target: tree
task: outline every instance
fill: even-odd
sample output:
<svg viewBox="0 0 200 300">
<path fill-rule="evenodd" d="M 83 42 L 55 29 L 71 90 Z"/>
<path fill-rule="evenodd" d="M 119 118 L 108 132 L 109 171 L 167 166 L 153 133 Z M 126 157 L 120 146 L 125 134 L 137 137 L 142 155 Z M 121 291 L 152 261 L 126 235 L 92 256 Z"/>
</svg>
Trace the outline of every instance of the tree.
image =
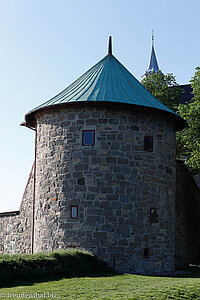
<svg viewBox="0 0 200 300">
<path fill-rule="evenodd" d="M 188 105 L 180 104 L 177 112 L 188 122 L 188 127 L 181 131 L 177 133 L 177 156 L 186 160 L 187 165 L 192 168 L 193 172 L 200 172 L 200 67 L 197 67 L 194 77 L 190 80 L 193 91 L 194 96 L 192 102 L 187 104 Z"/>
<path fill-rule="evenodd" d="M 176 83 L 175 76 L 171 73 L 167 73 L 169 74 L 165 75 L 159 71 L 159 72 L 148 74 L 149 75 L 140 82 L 158 99 L 158 100 L 168 107 L 175 111 L 177 110 L 177 103 L 180 98 L 182 90 L 178 84 Z"/>
<path fill-rule="evenodd" d="M 169 74 L 165 75 L 160 72 L 149 74 L 146 78 L 142 80 L 142 84 L 161 102 L 173 110 L 186 120 L 188 124 L 188 127 L 177 133 L 177 157 L 185 160 L 186 164 L 190 167 L 194 174 L 200 172 L 200 67 L 197 67 L 194 77 L 190 80 L 193 91 L 194 96 L 191 103 L 185 104 L 178 104 L 178 101 L 180 98 L 182 90 L 178 85 L 173 74 Z"/>
</svg>

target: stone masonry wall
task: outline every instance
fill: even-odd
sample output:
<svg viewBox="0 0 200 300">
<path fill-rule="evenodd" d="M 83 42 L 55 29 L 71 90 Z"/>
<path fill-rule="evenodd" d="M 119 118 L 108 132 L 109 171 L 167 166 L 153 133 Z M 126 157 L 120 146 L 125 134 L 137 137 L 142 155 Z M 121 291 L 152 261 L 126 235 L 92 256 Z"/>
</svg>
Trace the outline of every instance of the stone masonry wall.
<svg viewBox="0 0 200 300">
<path fill-rule="evenodd" d="M 176 200 L 175 204 L 176 220 L 175 233 L 176 231 L 175 240 L 175 260 L 177 268 L 182 268 L 187 267 L 191 263 L 199 263 L 200 261 L 199 255 L 200 245 L 200 218 L 199 220 L 200 212 L 200 191 L 192 175 L 182 161 L 177 160 L 176 177 Z"/>
<path fill-rule="evenodd" d="M 36 116 L 37 126 L 36 210 L 34 251 L 48 251 L 60 247 L 83 247 L 93 252 L 111 264 L 119 271 L 145 273 L 159 273 L 174 270 L 175 206 L 175 136 L 172 124 L 157 113 L 143 113 L 138 111 L 116 110 L 109 108 L 95 108 L 93 103 L 93 107 L 65 108 L 38 112 Z M 95 130 L 95 146 L 82 146 L 82 130 Z M 144 136 L 152 136 L 154 140 L 153 152 L 144 151 Z M 157 209 L 158 223 L 150 223 L 150 207 Z M 78 219 L 70 218 L 70 205 L 78 205 Z M 144 248 L 149 248 L 149 258 L 144 256 Z"/>
<path fill-rule="evenodd" d="M 22 201 L 19 211 L 13 214 L 10 212 L 6 214 L 0 214 L 0 254 L 6 254 L 27 253 L 31 253 L 31 237 L 32 215 L 32 210 L 33 188 L 33 167 L 32 167 Z"/>
</svg>

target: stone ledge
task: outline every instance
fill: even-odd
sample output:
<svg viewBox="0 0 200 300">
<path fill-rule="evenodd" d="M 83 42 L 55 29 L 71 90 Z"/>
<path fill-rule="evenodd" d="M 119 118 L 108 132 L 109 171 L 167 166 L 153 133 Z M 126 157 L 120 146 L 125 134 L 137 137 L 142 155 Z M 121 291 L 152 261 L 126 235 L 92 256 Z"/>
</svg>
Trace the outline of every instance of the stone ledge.
<svg viewBox="0 0 200 300">
<path fill-rule="evenodd" d="M 9 212 L 4 212 L 0 213 L 0 217 L 14 216 L 19 215 L 20 211 L 11 211 Z"/>
</svg>

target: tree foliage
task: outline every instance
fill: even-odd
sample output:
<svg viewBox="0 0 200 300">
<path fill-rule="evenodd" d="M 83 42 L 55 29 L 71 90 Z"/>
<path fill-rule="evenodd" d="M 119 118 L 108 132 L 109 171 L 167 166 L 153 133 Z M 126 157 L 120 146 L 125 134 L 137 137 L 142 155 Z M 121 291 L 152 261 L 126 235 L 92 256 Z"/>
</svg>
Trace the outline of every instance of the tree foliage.
<svg viewBox="0 0 200 300">
<path fill-rule="evenodd" d="M 188 166 L 192 168 L 195 173 L 195 171 L 200 172 L 200 67 L 197 67 L 194 77 L 190 80 L 193 91 L 194 97 L 192 102 L 186 105 L 180 104 L 178 107 L 178 113 L 188 122 L 188 127 L 181 131 L 177 133 L 177 156 L 185 159 Z"/>
<path fill-rule="evenodd" d="M 149 74 L 146 78 L 143 79 L 141 83 L 161 102 L 173 110 L 177 110 L 177 102 L 180 98 L 182 90 L 178 84 L 176 83 L 175 76 L 171 73 L 167 73 L 169 74 L 165 75 L 160 71 L 158 72 Z"/>
<path fill-rule="evenodd" d="M 169 74 L 165 75 L 160 72 L 149 74 L 148 77 L 142 80 L 142 84 L 161 102 L 176 112 L 187 121 L 188 127 L 177 133 L 177 157 L 185 160 L 186 164 L 195 172 L 200 172 L 200 67 L 197 67 L 194 77 L 190 80 L 193 91 L 194 97 L 191 103 L 185 104 L 178 104 L 178 101 L 180 98 L 182 90 L 178 85 L 173 74 Z"/>
</svg>

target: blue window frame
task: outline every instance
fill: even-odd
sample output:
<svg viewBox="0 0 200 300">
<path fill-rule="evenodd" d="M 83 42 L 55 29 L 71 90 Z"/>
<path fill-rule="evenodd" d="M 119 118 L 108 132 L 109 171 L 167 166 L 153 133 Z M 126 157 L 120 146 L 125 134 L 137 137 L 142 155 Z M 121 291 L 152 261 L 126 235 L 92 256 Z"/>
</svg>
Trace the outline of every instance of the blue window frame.
<svg viewBox="0 0 200 300">
<path fill-rule="evenodd" d="M 70 218 L 78 218 L 78 206 L 77 205 L 74 205 L 70 206 Z"/>
<path fill-rule="evenodd" d="M 83 130 L 82 137 L 82 145 L 86 146 L 90 145 L 94 145 L 95 143 L 95 131 L 93 130 Z"/>
</svg>

